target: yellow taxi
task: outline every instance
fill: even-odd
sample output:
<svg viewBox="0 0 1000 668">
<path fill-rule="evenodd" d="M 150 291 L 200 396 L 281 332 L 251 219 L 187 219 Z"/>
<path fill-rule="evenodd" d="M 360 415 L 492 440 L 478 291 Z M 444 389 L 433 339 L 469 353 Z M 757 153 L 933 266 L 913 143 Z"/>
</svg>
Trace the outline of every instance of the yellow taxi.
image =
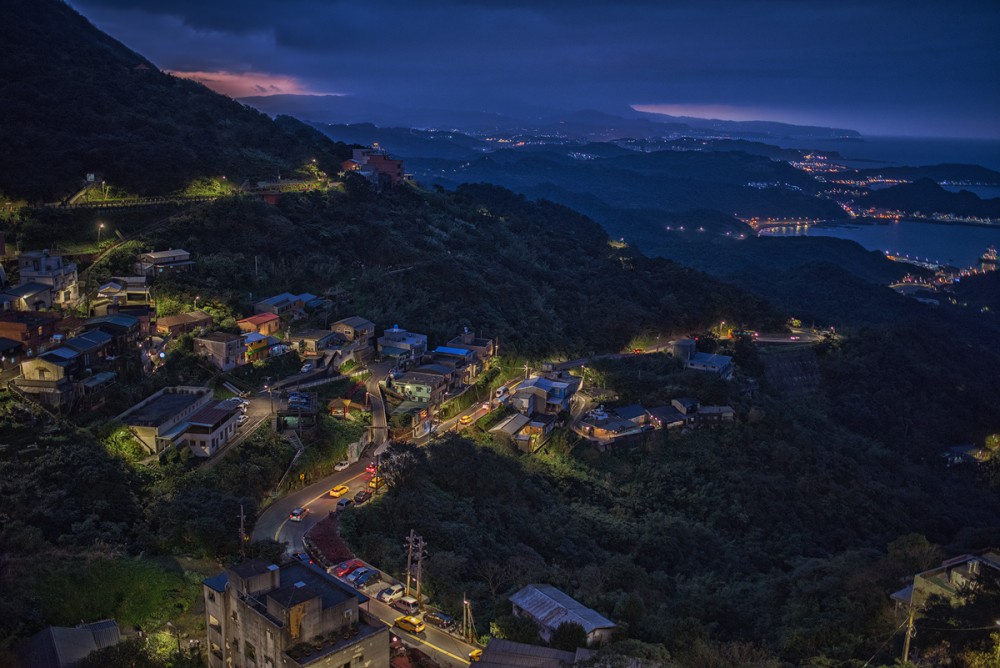
<svg viewBox="0 0 1000 668">
<path fill-rule="evenodd" d="M 385 483 L 384 478 L 377 476 L 373 476 L 368 485 L 371 490 L 377 490 L 381 488 Z"/>
<path fill-rule="evenodd" d="M 395 620 L 393 625 L 411 633 L 419 633 L 423 632 L 425 627 L 423 622 L 414 616 L 407 615 L 399 617 Z"/>
<path fill-rule="evenodd" d="M 332 498 L 338 498 L 348 493 L 350 488 L 346 485 L 339 485 L 331 489 L 329 493 Z"/>
<path fill-rule="evenodd" d="M 472 423 L 473 419 L 472 415 L 462 415 L 459 421 L 463 425 L 468 425 Z"/>
<path fill-rule="evenodd" d="M 474 649 L 469 653 L 468 657 L 471 662 L 478 662 L 482 659 L 483 649 Z"/>
</svg>

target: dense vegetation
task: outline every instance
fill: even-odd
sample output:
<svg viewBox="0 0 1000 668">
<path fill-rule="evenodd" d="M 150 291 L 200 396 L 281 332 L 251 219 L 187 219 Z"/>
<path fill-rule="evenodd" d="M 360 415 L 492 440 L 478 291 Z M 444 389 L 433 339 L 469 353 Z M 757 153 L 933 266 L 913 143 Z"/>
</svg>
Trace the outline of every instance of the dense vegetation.
<svg viewBox="0 0 1000 668">
<path fill-rule="evenodd" d="M 611 242 L 597 224 L 571 210 L 546 202 L 533 203 L 494 186 L 464 186 L 455 194 L 423 192 L 407 187 L 376 198 L 364 189 L 284 197 L 276 208 L 249 198 L 223 200 L 153 231 L 147 238 L 155 248 L 182 247 L 193 253 L 197 267 L 158 288 L 159 293 L 213 294 L 236 309 L 248 310 L 252 300 L 286 291 L 320 294 L 339 286 L 350 294 L 333 318 L 360 314 L 384 328 L 397 323 L 444 343 L 466 326 L 498 338 L 506 351 L 533 358 L 619 350 L 635 335 L 650 331 L 683 333 L 722 319 L 779 327 L 783 318 L 764 302 L 701 274 L 668 261 L 647 258 L 633 249 Z"/>
<path fill-rule="evenodd" d="M 158 70 L 155 65 L 98 30 L 66 4 L 57 0 L 11 0 L 4 5 L 4 21 L 0 23 L 0 141 L 6 155 L 0 166 L 0 195 L 47 201 L 69 195 L 81 188 L 86 173 L 95 173 L 115 186 L 137 194 L 159 194 L 182 190 L 198 178 L 226 175 L 230 181 L 273 179 L 307 165 L 313 158 L 326 173 L 336 173 L 350 150 L 332 142 L 313 129 L 287 116 L 273 122 L 265 115 L 191 81 L 180 79 Z"/>
<path fill-rule="evenodd" d="M 624 625 L 628 638 L 665 645 L 680 666 L 704 666 L 698 654 L 709 648 L 717 656 L 738 643 L 749 643 L 793 664 L 834 665 L 873 654 L 896 627 L 888 597 L 904 577 L 933 564 L 937 554 L 918 532 L 935 542 L 950 543 L 962 529 L 967 540 L 948 547 L 955 550 L 976 546 L 996 536 L 973 535 L 992 524 L 993 496 L 970 485 L 967 475 L 948 475 L 893 455 L 876 441 L 852 434 L 829 417 L 822 401 L 804 405 L 765 401 L 757 419 L 726 431 L 654 438 L 644 447 L 631 447 L 602 454 L 580 445 L 567 455 L 559 439 L 540 455 L 523 460 L 483 435 L 477 444 L 457 437 L 420 450 L 402 450 L 392 488 L 382 501 L 349 518 L 344 529 L 358 552 L 400 572 L 405 561 L 401 538 L 413 527 L 429 542 L 426 589 L 447 611 L 458 612 L 463 595 L 471 597 L 481 632 L 491 621 L 506 629 L 509 607 L 506 597 L 528 582 L 550 582 Z"/>
<path fill-rule="evenodd" d="M 193 469 L 193 463 L 177 457 L 156 469 L 130 464 L 112 434 L 101 440 L 5 394 L 0 399 L 0 442 L 6 444 L 0 456 L 0 494 L 4 498 L 3 521 L 0 525 L 0 590 L 0 637 L 5 645 L 20 635 L 30 633 L 47 624 L 73 624 L 107 615 L 130 625 L 157 626 L 186 609 L 195 594 L 180 568 L 168 561 L 121 560 L 129 555 L 187 555 L 217 557 L 234 554 L 239 550 L 238 530 L 241 505 L 251 527 L 261 501 L 272 490 L 291 458 L 291 446 L 266 431 L 260 431 L 211 470 Z"/>
<path fill-rule="evenodd" d="M 982 199 L 974 193 L 964 190 L 956 193 L 945 190 L 930 178 L 921 178 L 911 183 L 903 184 L 880 190 L 873 191 L 860 201 L 862 205 L 913 212 L 918 211 L 926 215 L 934 213 L 948 213 L 961 216 L 992 218 L 1000 218 L 1000 198 Z"/>
</svg>

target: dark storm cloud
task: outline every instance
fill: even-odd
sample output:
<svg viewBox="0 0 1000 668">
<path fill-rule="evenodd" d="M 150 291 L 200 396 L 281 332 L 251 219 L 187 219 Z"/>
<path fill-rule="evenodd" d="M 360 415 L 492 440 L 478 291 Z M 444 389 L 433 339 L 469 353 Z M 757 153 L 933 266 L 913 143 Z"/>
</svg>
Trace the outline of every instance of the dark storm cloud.
<svg viewBox="0 0 1000 668">
<path fill-rule="evenodd" d="M 864 130 L 1000 135 L 1000 50 L 996 49 L 1000 12 L 995 2 L 816 2 L 777 0 L 750 3 L 731 0 L 615 2 L 607 0 L 390 0 L 361 3 L 336 0 L 234 1 L 72 0 L 72 4 L 99 26 L 170 70 L 268 73 L 297 79 L 305 90 L 375 96 L 412 104 L 484 109 L 497 105 L 534 104 L 565 108 L 622 108 L 630 104 L 717 105 L 782 111 L 784 119 L 859 127 Z M 886 117 L 903 113 L 908 127 Z"/>
</svg>

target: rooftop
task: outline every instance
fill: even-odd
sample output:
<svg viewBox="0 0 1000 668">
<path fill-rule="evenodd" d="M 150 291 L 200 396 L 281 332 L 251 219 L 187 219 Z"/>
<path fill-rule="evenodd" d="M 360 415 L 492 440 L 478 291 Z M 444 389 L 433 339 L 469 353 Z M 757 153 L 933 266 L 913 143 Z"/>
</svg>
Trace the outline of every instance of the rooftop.
<svg viewBox="0 0 1000 668">
<path fill-rule="evenodd" d="M 575 622 L 581 625 L 588 634 L 595 630 L 616 627 L 614 623 L 593 610 L 585 606 L 551 585 L 543 584 L 529 584 L 510 597 L 511 601 L 547 628 L 555 629 L 565 622 Z"/>
<path fill-rule="evenodd" d="M 373 328 L 375 324 L 362 317 L 358 316 L 353 316 L 341 320 L 334 323 L 334 325 L 342 324 L 356 329 L 365 328 Z"/>
<path fill-rule="evenodd" d="M 445 346 L 439 346 L 434 349 L 433 353 L 439 354 L 460 356 L 464 357 L 469 355 L 472 353 L 469 349 Z"/>
<path fill-rule="evenodd" d="M 240 335 L 224 332 L 210 332 L 198 337 L 194 340 L 205 340 L 224 343 L 241 340 Z"/>
<path fill-rule="evenodd" d="M 248 323 L 256 326 L 280 319 L 278 315 L 271 313 L 263 313 L 241 319 L 237 322 L 244 323 Z"/>
<path fill-rule="evenodd" d="M 146 404 L 132 410 L 123 417 L 126 424 L 137 426 L 157 427 L 166 422 L 188 407 L 197 402 L 209 390 L 205 389 L 203 393 L 183 392 L 165 392 Z"/>
</svg>

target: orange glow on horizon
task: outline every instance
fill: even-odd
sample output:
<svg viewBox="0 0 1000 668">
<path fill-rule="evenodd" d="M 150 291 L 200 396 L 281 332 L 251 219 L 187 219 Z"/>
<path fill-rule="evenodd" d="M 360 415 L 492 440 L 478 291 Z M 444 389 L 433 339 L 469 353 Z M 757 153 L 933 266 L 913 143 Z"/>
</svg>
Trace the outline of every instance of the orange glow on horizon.
<svg viewBox="0 0 1000 668">
<path fill-rule="evenodd" d="M 790 123 L 802 123 L 819 122 L 800 117 L 796 117 L 780 110 L 756 107 L 716 104 L 635 104 L 630 106 L 636 111 L 647 113 L 728 121 L 772 121 Z"/>
<path fill-rule="evenodd" d="M 210 72 L 198 71 L 170 71 L 172 75 L 196 81 L 217 92 L 231 97 L 264 96 L 281 94 L 312 95 L 325 94 L 310 89 L 294 76 L 253 72 L 238 73 L 225 71 Z"/>
</svg>

